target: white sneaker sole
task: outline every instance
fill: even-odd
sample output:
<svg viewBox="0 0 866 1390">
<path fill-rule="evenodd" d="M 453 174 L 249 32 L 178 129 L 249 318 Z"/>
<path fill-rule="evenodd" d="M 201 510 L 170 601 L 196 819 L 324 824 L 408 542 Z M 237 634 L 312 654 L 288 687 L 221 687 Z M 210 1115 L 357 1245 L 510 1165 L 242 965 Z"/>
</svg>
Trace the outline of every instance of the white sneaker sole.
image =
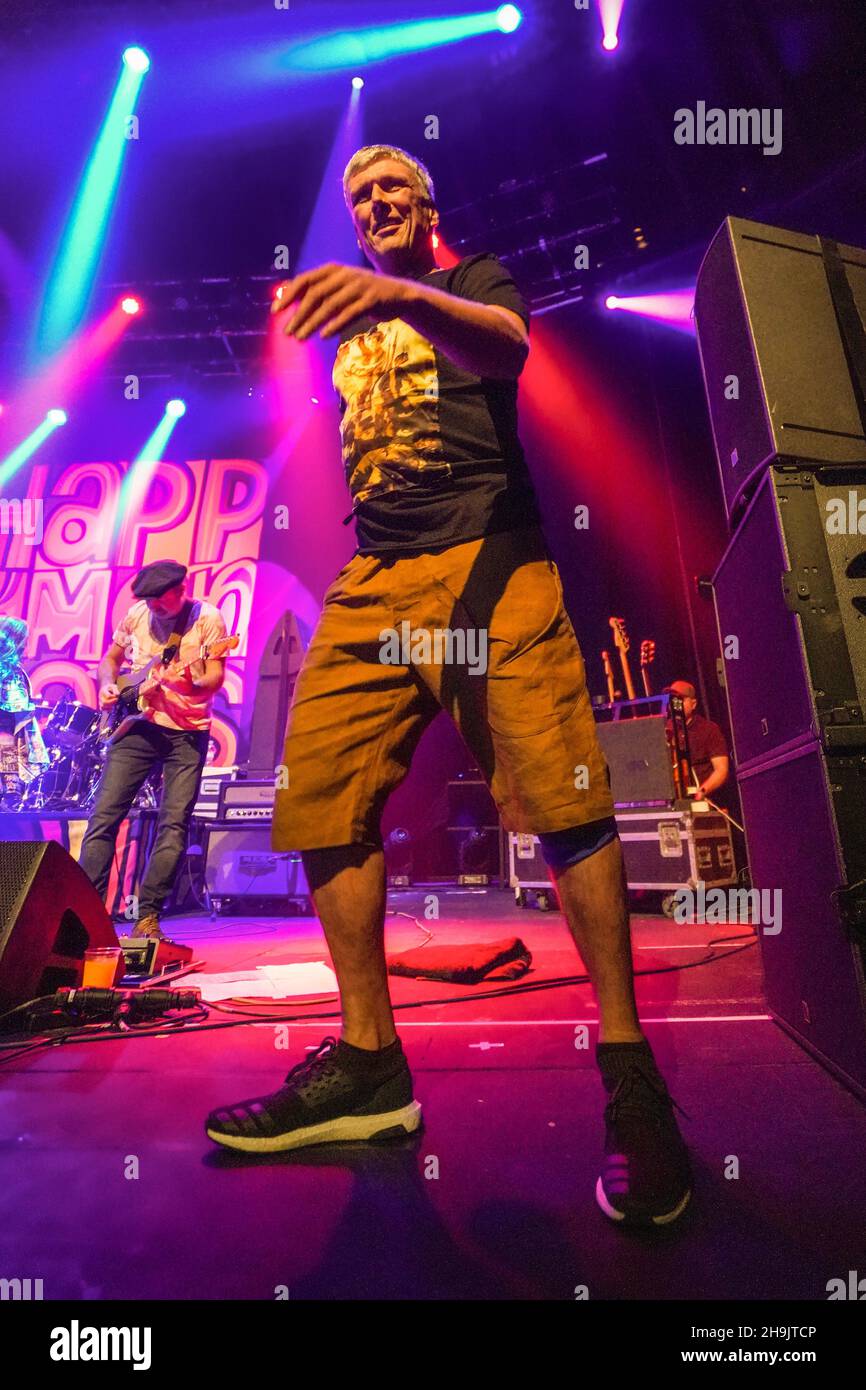
<svg viewBox="0 0 866 1390">
<path fill-rule="evenodd" d="M 612 1220 L 618 1222 L 628 1221 L 627 1215 L 611 1206 L 606 1197 L 601 1176 L 599 1177 L 595 1192 L 597 1202 L 602 1211 Z M 691 1198 L 693 1192 L 689 1189 L 679 1203 L 671 1212 L 650 1218 L 651 1223 L 658 1226 L 666 1225 L 678 1219 L 685 1209 Z M 635 1225 L 644 1224 L 643 1222 L 631 1222 Z"/>
<path fill-rule="evenodd" d="M 282 1134 L 258 1137 L 234 1136 L 207 1129 L 208 1137 L 223 1146 L 241 1151 L 259 1153 L 282 1152 L 317 1144 L 399 1137 L 399 1131 L 409 1134 L 418 1129 L 421 1121 L 421 1105 L 414 1101 L 408 1105 L 394 1111 L 362 1116 L 340 1116 L 328 1121 Z"/>
</svg>

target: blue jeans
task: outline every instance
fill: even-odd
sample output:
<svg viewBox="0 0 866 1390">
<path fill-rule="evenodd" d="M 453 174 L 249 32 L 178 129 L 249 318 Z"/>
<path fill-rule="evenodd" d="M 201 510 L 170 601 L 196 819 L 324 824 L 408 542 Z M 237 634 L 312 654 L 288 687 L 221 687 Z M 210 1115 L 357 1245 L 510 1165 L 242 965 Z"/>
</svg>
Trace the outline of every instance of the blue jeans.
<svg viewBox="0 0 866 1390">
<path fill-rule="evenodd" d="M 139 918 L 155 912 L 157 916 L 175 883 L 185 848 L 189 819 L 194 806 L 208 746 L 208 731 L 173 730 L 139 719 L 119 741 L 111 746 L 96 796 L 96 802 L 83 839 L 79 862 L 103 899 L 107 890 L 118 830 L 147 776 L 161 765 L 163 773 L 163 789 L 158 816 L 155 841 L 139 891 Z"/>
</svg>

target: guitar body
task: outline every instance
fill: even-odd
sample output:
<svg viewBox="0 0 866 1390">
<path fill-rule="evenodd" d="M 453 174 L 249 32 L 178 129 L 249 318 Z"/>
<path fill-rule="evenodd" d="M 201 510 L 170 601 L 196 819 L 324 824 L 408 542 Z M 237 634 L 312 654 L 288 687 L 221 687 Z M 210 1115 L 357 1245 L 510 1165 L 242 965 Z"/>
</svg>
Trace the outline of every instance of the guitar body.
<svg viewBox="0 0 866 1390">
<path fill-rule="evenodd" d="M 138 671 L 117 676 L 117 684 L 121 692 L 115 703 L 102 711 L 99 730 L 99 739 L 105 743 L 115 743 L 125 735 L 146 709 L 146 698 L 149 688 L 147 682 L 156 666 L 170 666 L 176 651 L 172 648 L 154 658 Z M 219 659 L 240 644 L 240 637 L 234 634 L 207 647 L 200 648 L 198 660 L 206 661 L 210 658 Z M 163 660 L 169 654 L 169 661 Z"/>
<path fill-rule="evenodd" d="M 140 688 L 157 664 L 162 664 L 161 657 L 155 657 L 147 665 L 137 672 L 118 676 L 117 681 L 120 693 L 116 702 L 108 708 L 103 710 L 100 718 L 99 737 L 101 741 L 109 744 L 117 741 L 125 735 L 140 716 L 142 708 Z"/>
</svg>

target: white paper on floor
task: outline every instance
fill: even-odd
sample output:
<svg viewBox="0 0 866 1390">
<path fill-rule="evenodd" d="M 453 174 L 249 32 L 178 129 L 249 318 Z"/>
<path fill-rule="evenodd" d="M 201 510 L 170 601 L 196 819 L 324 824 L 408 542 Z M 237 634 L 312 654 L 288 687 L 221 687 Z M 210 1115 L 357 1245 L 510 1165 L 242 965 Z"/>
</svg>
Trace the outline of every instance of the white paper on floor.
<svg viewBox="0 0 866 1390">
<path fill-rule="evenodd" d="M 309 995 L 336 994 L 338 990 L 337 979 L 332 969 L 323 961 L 277 965 L 273 964 L 246 971 L 231 971 L 219 973 L 193 973 L 183 978 L 183 988 L 199 988 L 203 1002 L 213 1002 L 234 997 L 279 999 Z"/>
</svg>

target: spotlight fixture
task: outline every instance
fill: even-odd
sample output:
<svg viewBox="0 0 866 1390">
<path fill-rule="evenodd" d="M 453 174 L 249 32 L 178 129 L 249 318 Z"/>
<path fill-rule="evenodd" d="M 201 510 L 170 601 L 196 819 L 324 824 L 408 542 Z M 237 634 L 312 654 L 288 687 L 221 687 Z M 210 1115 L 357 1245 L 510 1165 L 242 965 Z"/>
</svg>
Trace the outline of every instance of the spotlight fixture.
<svg viewBox="0 0 866 1390">
<path fill-rule="evenodd" d="M 610 310 L 618 308 L 619 300 L 617 296 L 609 295 L 604 300 L 605 307 Z"/>
<path fill-rule="evenodd" d="M 170 417 L 175 418 L 181 418 L 186 412 L 186 403 L 181 399 L 175 398 L 168 401 L 165 408 L 165 414 Z"/>
<path fill-rule="evenodd" d="M 602 41 L 602 47 L 607 51 L 612 51 L 616 49 L 618 45 L 618 36 L 614 33 L 610 34 L 606 34 Z"/>
<path fill-rule="evenodd" d="M 352 79 L 352 86 L 355 90 L 359 90 L 363 88 L 365 84 L 363 77 L 359 76 L 354 76 Z"/>
<path fill-rule="evenodd" d="M 510 33 L 515 31 L 521 23 L 523 18 L 522 12 L 513 4 L 506 4 L 499 7 L 496 13 L 496 22 L 501 31 L 505 33 Z"/>
<path fill-rule="evenodd" d="M 67 413 L 63 409 L 57 408 L 51 408 L 46 413 L 46 420 L 50 423 L 57 426 L 65 424 L 68 419 Z"/>
<path fill-rule="evenodd" d="M 137 46 L 132 46 L 125 49 L 123 55 L 123 62 L 131 71 L 139 73 L 144 73 L 148 71 L 150 66 L 150 59 L 147 53 L 141 48 Z"/>
<path fill-rule="evenodd" d="M 120 307 L 125 314 L 131 316 L 137 315 L 141 310 L 141 303 L 135 296 L 126 296 L 121 300 Z"/>
</svg>

